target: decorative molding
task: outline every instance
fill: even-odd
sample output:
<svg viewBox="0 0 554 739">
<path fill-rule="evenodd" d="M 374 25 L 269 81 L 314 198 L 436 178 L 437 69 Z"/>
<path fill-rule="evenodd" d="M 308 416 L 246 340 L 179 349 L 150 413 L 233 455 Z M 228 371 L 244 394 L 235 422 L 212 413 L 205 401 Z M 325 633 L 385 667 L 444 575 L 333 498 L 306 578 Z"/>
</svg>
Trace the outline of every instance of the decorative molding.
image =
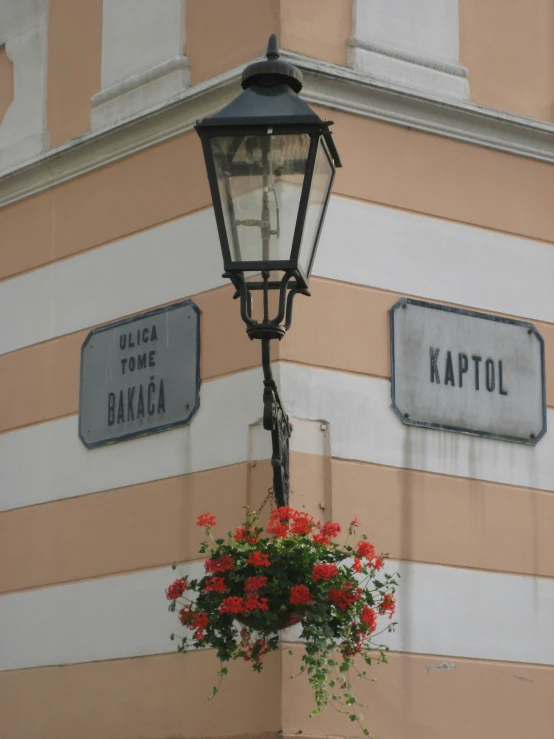
<svg viewBox="0 0 554 739">
<path fill-rule="evenodd" d="M 0 176 L 0 207 L 30 196 L 102 167 L 191 130 L 198 119 L 214 113 L 233 99 L 240 90 L 241 67 L 189 89 L 184 93 L 145 112 L 131 117 L 115 125 L 110 125 L 67 142 L 20 167 L 15 168 Z"/>
<path fill-rule="evenodd" d="M 351 38 L 349 42 L 348 57 L 348 66 L 371 79 L 387 84 L 399 85 L 403 84 L 411 90 L 465 101 L 469 99 L 469 85 L 467 77 L 467 71 L 464 67 L 399 50 L 380 44 Z"/>
<path fill-rule="evenodd" d="M 353 0 L 353 32 L 348 45 L 348 66 L 357 71 L 381 82 L 404 85 L 421 92 L 448 96 L 462 100 L 469 100 L 469 87 L 466 70 L 459 65 L 458 0 L 418 0 L 417 5 L 410 0 Z"/>
<path fill-rule="evenodd" d="M 403 86 L 380 83 L 352 70 L 289 52 L 283 52 L 282 57 L 300 67 L 304 75 L 304 89 L 302 95 L 307 102 L 377 120 L 545 162 L 554 163 L 554 124 L 540 121 L 428 93 L 417 93 Z M 198 119 L 211 114 L 222 107 L 239 93 L 242 65 L 187 90 L 175 97 L 127 119 L 72 140 L 4 173 L 0 178 L 0 207 L 38 193 L 191 130 Z"/>
<path fill-rule="evenodd" d="M 442 96 L 416 92 L 404 86 L 381 83 L 348 69 L 287 53 L 286 58 L 301 67 L 304 74 L 304 85 L 303 96 L 309 102 L 381 121 L 419 130 L 472 144 L 542 161 L 554 163 L 554 124 Z"/>
<path fill-rule="evenodd" d="M 13 65 L 14 96 L 13 100 L 0 121 L 0 171 L 21 166 L 48 149 L 49 137 L 46 128 L 46 81 L 48 0 L 1 0 L 0 5 L 0 47 L 4 47 L 6 56 Z"/>
<path fill-rule="evenodd" d="M 436 71 L 460 77 L 467 78 L 468 73 L 466 68 L 458 65 L 408 52 L 390 47 L 386 45 L 371 41 L 364 41 L 355 37 L 351 37 L 349 41 L 349 47 L 355 48 L 389 57 L 413 64 L 430 68 Z"/>
<path fill-rule="evenodd" d="M 91 98 L 91 127 L 93 131 L 100 129 L 112 123 L 126 119 L 142 112 L 145 108 L 145 101 L 147 101 L 146 110 L 156 104 L 167 102 L 188 88 L 190 79 L 189 64 L 187 57 L 178 55 L 144 72 L 128 78 L 102 90 Z"/>
<path fill-rule="evenodd" d="M 141 113 L 159 104 L 169 101 L 187 89 L 190 81 L 188 61 L 185 55 L 185 15 L 184 0 L 158 0 L 154 3 L 150 0 L 103 0 L 103 9 L 101 91 L 92 97 L 91 128 L 95 131 Z"/>
<path fill-rule="evenodd" d="M 102 105 L 137 88 L 159 79 L 167 75 L 176 70 L 189 68 L 188 59 L 184 56 L 178 55 L 155 67 L 134 76 L 126 79 L 100 91 L 91 98 L 91 106 L 96 107 Z"/>
<path fill-rule="evenodd" d="M 13 63 L 7 54 L 6 50 L 4 45 L 0 44 L 0 127 L 5 114 L 13 101 L 14 89 L 14 82 Z"/>
</svg>

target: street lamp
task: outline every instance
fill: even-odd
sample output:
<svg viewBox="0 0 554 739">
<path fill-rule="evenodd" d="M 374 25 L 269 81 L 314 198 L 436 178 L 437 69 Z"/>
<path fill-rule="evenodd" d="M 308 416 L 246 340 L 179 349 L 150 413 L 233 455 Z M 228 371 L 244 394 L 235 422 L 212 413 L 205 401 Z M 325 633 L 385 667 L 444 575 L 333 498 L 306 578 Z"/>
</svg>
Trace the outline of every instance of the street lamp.
<svg viewBox="0 0 554 739">
<path fill-rule="evenodd" d="M 288 505 L 288 442 L 291 430 L 288 418 L 281 403 L 270 365 L 270 339 L 282 339 L 291 324 L 293 298 L 297 292 L 309 296 L 308 283 L 336 169 L 341 163 L 329 128 L 331 122 L 321 120 L 298 96 L 302 86 L 302 74 L 295 66 L 280 60 L 276 35 L 269 38 L 266 60 L 249 65 L 243 72 L 241 94 L 215 115 L 198 121 L 195 128 L 201 139 L 223 258 L 225 274 L 234 285 L 248 337 L 261 340 L 264 378 L 264 428 L 272 431 L 274 484 L 274 494 L 278 505 Z M 262 320 L 253 318 L 252 292 L 262 293 Z M 278 296 L 276 314 L 270 318 L 270 292 Z"/>
</svg>

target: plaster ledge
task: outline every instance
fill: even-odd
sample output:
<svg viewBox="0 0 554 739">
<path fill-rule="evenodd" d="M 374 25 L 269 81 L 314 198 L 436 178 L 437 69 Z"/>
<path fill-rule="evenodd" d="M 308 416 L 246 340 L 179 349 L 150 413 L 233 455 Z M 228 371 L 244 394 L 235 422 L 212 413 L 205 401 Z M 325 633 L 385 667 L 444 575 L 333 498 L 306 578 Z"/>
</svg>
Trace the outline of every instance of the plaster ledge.
<svg viewBox="0 0 554 739">
<path fill-rule="evenodd" d="M 381 82 L 355 71 L 283 50 L 282 58 L 299 66 L 303 73 L 305 84 L 302 96 L 307 102 L 493 149 L 554 164 L 554 124 L 487 108 L 444 95 L 418 92 L 401 85 Z M 0 175 L 0 207 L 20 200 L 114 162 L 125 157 L 192 130 L 196 120 L 216 112 L 240 92 L 240 80 L 245 64 L 193 87 L 181 91 L 146 110 L 132 113 L 116 123 L 110 123 L 10 169 Z"/>
<path fill-rule="evenodd" d="M 125 79 L 102 90 L 91 98 L 91 129 L 95 131 L 130 117 L 137 116 L 157 104 L 161 104 L 186 90 L 190 83 L 189 63 L 187 57 L 181 55 L 177 55 L 156 66 L 141 73 Z"/>
<path fill-rule="evenodd" d="M 459 64 L 399 49 L 371 40 L 364 40 L 354 35 L 349 38 L 348 47 L 348 66 L 372 79 L 387 83 L 409 86 L 412 90 L 426 93 L 442 95 L 461 100 L 469 100 L 469 87 L 467 70 Z"/>
<path fill-rule="evenodd" d="M 163 77 L 178 69 L 188 69 L 189 63 L 187 57 L 182 55 L 178 55 L 157 66 L 142 73 L 135 75 L 102 90 L 91 98 L 91 106 L 96 107 L 147 84 Z"/>
<path fill-rule="evenodd" d="M 466 68 L 460 65 L 453 64 L 428 57 L 426 57 L 393 48 L 386 45 L 373 42 L 369 42 L 358 39 L 355 37 L 350 37 L 348 44 L 349 48 L 372 52 L 417 65 L 427 67 L 436 71 L 465 78 L 469 76 Z"/>
</svg>

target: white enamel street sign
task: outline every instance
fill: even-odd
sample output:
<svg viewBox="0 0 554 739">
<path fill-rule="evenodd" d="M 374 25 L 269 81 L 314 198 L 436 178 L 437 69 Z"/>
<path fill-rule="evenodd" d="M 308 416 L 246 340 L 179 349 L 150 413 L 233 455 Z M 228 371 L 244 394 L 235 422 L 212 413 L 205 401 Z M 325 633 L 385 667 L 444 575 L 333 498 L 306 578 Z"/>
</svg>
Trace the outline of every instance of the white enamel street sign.
<svg viewBox="0 0 554 739">
<path fill-rule="evenodd" d="M 95 329 L 89 333 L 82 346 L 79 427 L 79 438 L 88 449 L 166 430 L 189 423 L 199 406 L 200 310 L 190 299 Z"/>
<path fill-rule="evenodd" d="M 421 301 L 403 298 L 390 310 L 392 407 L 405 424 L 466 433 L 535 445 L 546 432 L 546 406 L 544 341 L 534 326 L 528 323 Z"/>
</svg>

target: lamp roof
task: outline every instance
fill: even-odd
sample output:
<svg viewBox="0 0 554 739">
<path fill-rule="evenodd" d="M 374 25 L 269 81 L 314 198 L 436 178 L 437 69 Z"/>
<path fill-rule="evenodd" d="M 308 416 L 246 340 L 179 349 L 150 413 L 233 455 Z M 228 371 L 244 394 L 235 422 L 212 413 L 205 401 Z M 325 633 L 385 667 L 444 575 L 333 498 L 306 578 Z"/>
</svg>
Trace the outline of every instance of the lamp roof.
<svg viewBox="0 0 554 739">
<path fill-rule="evenodd" d="M 340 167 L 341 163 L 329 129 L 332 122 L 324 121 L 296 94 L 302 89 L 302 73 L 294 65 L 280 60 L 276 36 L 272 34 L 269 39 L 266 60 L 255 62 L 244 69 L 242 80 L 243 92 L 218 112 L 211 116 L 198 121 L 195 127 L 200 134 L 211 130 L 211 136 L 218 129 L 238 127 L 274 127 L 278 130 L 280 126 L 306 128 L 307 132 L 316 131 L 323 135 L 336 166 Z"/>
<path fill-rule="evenodd" d="M 297 94 L 302 88 L 302 73 L 294 65 L 280 60 L 276 35 L 272 34 L 269 39 L 266 60 L 251 64 L 245 68 L 242 78 L 243 92 L 215 115 L 200 121 L 199 127 L 246 125 L 277 125 L 281 124 L 320 125 L 322 121 Z"/>
<path fill-rule="evenodd" d="M 226 106 L 217 113 L 200 121 L 199 128 L 210 127 L 260 125 L 312 125 L 319 126 L 323 123 L 317 114 L 294 92 L 287 86 L 283 84 L 268 87 L 255 84 L 248 88 Z"/>
</svg>

